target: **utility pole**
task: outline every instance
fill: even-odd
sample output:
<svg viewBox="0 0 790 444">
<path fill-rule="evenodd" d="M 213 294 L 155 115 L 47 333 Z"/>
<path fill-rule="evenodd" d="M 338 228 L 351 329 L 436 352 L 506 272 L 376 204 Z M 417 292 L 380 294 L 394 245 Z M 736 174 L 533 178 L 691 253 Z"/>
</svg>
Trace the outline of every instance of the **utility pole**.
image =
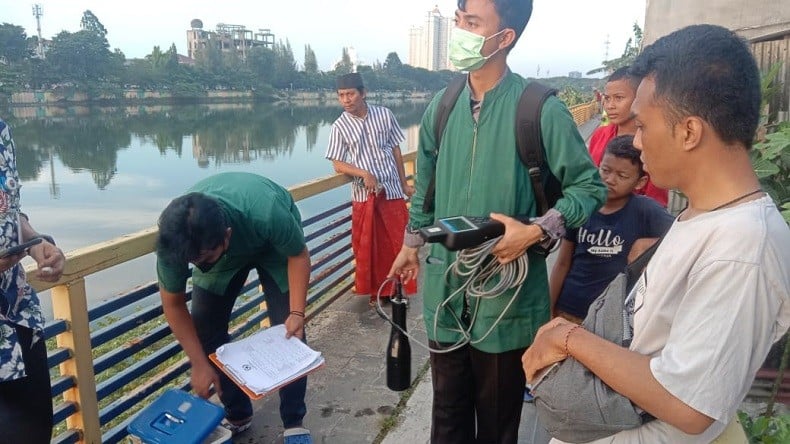
<svg viewBox="0 0 790 444">
<path fill-rule="evenodd" d="M 607 34 L 604 42 L 605 48 L 605 52 L 604 61 L 608 61 L 609 59 L 609 55 L 608 57 L 610 42 L 609 34 Z"/>
<path fill-rule="evenodd" d="M 44 59 L 45 57 L 44 53 L 42 36 L 41 29 L 41 18 L 43 15 L 41 4 L 33 4 L 32 8 L 32 12 L 37 22 L 38 43 L 37 47 L 37 51 L 39 58 Z"/>
</svg>

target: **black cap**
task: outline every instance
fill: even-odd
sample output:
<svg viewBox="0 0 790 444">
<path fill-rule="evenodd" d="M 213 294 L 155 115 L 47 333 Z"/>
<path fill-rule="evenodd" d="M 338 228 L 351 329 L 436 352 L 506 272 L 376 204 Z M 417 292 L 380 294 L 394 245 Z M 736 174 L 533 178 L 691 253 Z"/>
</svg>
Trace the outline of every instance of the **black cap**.
<svg viewBox="0 0 790 444">
<path fill-rule="evenodd" d="M 363 80 L 359 73 L 351 73 L 343 75 L 336 77 L 336 89 L 340 90 L 341 89 L 364 88 Z"/>
</svg>

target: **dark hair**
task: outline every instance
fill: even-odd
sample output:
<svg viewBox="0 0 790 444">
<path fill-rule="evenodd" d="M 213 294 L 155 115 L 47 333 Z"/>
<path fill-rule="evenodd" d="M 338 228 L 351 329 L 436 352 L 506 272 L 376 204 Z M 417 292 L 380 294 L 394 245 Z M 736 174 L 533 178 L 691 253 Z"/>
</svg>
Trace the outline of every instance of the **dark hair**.
<svg viewBox="0 0 790 444">
<path fill-rule="evenodd" d="M 218 201 L 202 193 L 192 192 L 174 199 L 163 211 L 158 221 L 159 231 L 157 242 L 157 254 L 169 263 L 179 263 L 190 262 L 199 256 L 203 251 L 215 248 L 224 241 L 226 231 L 228 227 L 224 213 Z"/>
<path fill-rule="evenodd" d="M 640 156 L 641 154 L 633 145 L 634 135 L 621 135 L 610 140 L 607 144 L 605 150 L 605 154 L 609 154 L 616 157 L 630 160 L 632 164 L 638 167 L 639 175 L 641 178 L 645 174 Z"/>
<path fill-rule="evenodd" d="M 693 25 L 671 33 L 645 48 L 632 65 L 631 72 L 635 75 L 652 78 L 655 82 L 655 100 L 664 106 L 664 114 L 671 124 L 676 124 L 684 117 L 697 116 L 705 120 L 725 143 L 739 142 L 747 148 L 751 148 L 759 118 L 761 97 L 759 72 L 755 61 L 751 54 L 745 41 L 725 28 L 713 25 Z"/>
<path fill-rule="evenodd" d="M 633 74 L 629 71 L 631 67 L 627 66 L 619 68 L 612 72 L 607 79 L 607 83 L 620 80 L 626 80 L 632 88 L 635 93 L 641 81 L 641 77 Z"/>
<path fill-rule="evenodd" d="M 493 3 L 500 20 L 500 30 L 508 28 L 515 30 L 516 36 L 512 44 L 506 49 L 508 51 L 513 48 L 519 39 L 531 17 L 533 6 L 533 0 L 488 0 Z M 465 11 L 466 0 L 457 0 L 457 8 L 462 11 Z"/>
</svg>

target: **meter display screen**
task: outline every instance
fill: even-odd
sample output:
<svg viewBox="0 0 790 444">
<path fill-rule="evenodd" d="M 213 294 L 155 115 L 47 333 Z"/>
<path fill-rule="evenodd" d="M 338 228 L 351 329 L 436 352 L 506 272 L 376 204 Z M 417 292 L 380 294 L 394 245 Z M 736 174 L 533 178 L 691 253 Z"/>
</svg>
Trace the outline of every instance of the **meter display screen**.
<svg viewBox="0 0 790 444">
<path fill-rule="evenodd" d="M 456 232 L 471 230 L 475 228 L 469 221 L 462 217 L 453 217 L 451 218 L 441 219 L 441 222 L 451 230 L 451 231 Z"/>
</svg>

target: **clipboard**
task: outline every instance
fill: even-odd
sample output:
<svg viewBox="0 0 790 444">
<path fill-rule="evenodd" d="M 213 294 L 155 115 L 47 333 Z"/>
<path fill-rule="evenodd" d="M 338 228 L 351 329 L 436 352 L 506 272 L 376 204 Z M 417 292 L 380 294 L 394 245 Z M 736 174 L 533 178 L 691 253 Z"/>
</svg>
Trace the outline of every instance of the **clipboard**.
<svg viewBox="0 0 790 444">
<path fill-rule="evenodd" d="M 286 385 L 323 367 L 325 360 L 320 352 L 312 349 L 305 343 L 294 337 L 286 339 L 285 325 L 280 324 L 259 331 L 250 336 L 222 345 L 213 353 L 209 355 L 209 359 L 240 388 L 252 399 L 260 399 Z"/>
<path fill-rule="evenodd" d="M 306 371 L 295 374 L 295 375 L 265 392 L 261 393 L 254 391 L 246 385 L 245 381 L 241 378 L 230 368 L 220 362 L 215 353 L 211 353 L 208 358 L 233 382 L 252 400 L 259 400 L 287 385 L 324 367 L 325 365 L 325 359 L 322 357 L 317 365 L 308 367 Z"/>
</svg>

